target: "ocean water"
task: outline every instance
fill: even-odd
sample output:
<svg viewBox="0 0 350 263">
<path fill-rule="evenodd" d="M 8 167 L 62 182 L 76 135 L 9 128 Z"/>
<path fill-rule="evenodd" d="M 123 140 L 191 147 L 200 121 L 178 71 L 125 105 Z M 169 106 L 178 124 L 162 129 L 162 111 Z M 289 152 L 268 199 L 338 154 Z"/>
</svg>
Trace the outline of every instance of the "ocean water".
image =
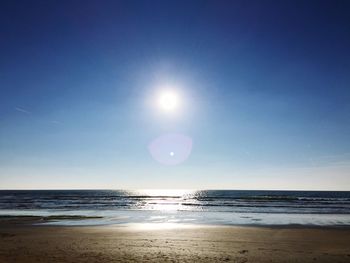
<svg viewBox="0 0 350 263">
<path fill-rule="evenodd" d="M 318 191 L 251 191 L 229 190 L 136 190 L 132 191 L 122 190 L 47 190 L 25 191 L 5 190 L 0 192 L 0 215 L 15 215 L 56 216 L 57 219 L 45 223 L 47 224 L 81 225 L 143 223 L 219 224 L 224 225 L 288 225 L 292 224 L 328 226 L 350 226 L 350 192 Z M 74 216 L 87 217 L 81 220 L 71 219 L 59 219 L 57 216 Z"/>
</svg>

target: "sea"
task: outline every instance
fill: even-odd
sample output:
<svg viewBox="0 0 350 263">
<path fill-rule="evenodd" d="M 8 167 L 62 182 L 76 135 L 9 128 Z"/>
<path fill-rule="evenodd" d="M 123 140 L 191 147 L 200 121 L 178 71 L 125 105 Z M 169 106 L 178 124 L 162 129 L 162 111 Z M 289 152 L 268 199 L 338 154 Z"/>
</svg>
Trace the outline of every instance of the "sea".
<svg viewBox="0 0 350 263">
<path fill-rule="evenodd" d="M 0 191 L 0 216 L 31 216 L 48 217 L 53 220 L 44 220 L 42 224 L 65 225 L 102 225 L 139 223 L 188 224 L 231 225 L 254 225 L 273 226 L 290 225 L 313 226 L 350 226 L 350 191 L 264 191 L 242 190 L 177 190 L 159 189 L 157 190 L 4 190 Z"/>
</svg>

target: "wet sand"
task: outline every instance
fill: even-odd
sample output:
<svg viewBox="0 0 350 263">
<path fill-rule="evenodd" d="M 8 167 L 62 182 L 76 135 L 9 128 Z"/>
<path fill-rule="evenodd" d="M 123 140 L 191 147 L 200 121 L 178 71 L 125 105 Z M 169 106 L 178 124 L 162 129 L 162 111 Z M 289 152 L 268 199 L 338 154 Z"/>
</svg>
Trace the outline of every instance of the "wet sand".
<svg viewBox="0 0 350 263">
<path fill-rule="evenodd" d="M 201 226 L 159 225 L 97 226 L 72 227 L 54 226 L 36 226 L 30 225 L 32 218 L 18 220 L 0 220 L 0 262 L 73 262 L 77 263 L 84 262 L 330 262 L 350 262 L 350 228 L 334 228 L 268 227 Z"/>
</svg>

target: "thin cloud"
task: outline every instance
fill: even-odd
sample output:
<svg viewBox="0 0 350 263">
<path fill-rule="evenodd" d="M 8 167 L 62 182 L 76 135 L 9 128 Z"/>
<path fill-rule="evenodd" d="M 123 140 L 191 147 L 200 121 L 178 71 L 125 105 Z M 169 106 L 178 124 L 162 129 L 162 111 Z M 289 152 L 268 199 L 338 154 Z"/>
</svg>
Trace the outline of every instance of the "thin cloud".
<svg viewBox="0 0 350 263">
<path fill-rule="evenodd" d="M 54 120 L 50 121 L 50 123 L 58 125 L 61 125 L 62 123 L 62 122 Z"/>
<path fill-rule="evenodd" d="M 15 107 L 15 110 L 26 114 L 31 114 L 31 112 L 19 107 Z"/>
</svg>

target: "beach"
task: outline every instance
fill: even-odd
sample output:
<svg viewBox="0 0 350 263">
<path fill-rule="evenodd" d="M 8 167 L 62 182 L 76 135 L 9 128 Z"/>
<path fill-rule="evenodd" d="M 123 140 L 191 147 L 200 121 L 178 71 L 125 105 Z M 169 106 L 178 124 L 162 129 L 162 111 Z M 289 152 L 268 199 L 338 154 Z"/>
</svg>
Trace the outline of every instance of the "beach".
<svg viewBox="0 0 350 263">
<path fill-rule="evenodd" d="M 350 228 L 336 228 L 295 226 L 275 226 L 271 227 L 241 226 L 192 225 L 172 224 L 134 224 L 95 226 L 53 226 L 37 225 L 36 219 L 22 217 L 24 218 L 3 218 L 0 222 L 0 263 L 15 262 L 146 262 L 331 262 L 350 262 Z"/>
<path fill-rule="evenodd" d="M 214 262 L 257 263 L 350 263 L 350 1 L 240 0 L 207 1 L 141 0 L 90 0 L 86 1 L 0 0 L 0 263 L 210 263 Z"/>
<path fill-rule="evenodd" d="M 272 191 L 197 190 L 193 191 L 164 191 L 97 190 L 93 191 L 58 190 L 56 191 L 0 191 L 0 263 L 25 262 L 33 263 L 42 262 L 75 262 L 103 262 L 233 262 L 350 262 L 350 192 Z"/>
</svg>

